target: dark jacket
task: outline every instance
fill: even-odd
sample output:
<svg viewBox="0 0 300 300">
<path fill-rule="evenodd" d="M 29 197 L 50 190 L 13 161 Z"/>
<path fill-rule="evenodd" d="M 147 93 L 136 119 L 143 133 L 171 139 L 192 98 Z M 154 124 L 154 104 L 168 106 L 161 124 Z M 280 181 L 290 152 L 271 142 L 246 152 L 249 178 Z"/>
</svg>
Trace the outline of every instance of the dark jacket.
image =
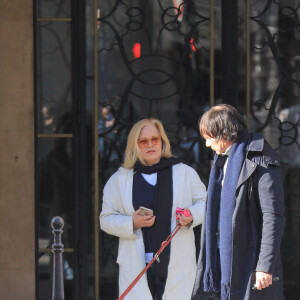
<svg viewBox="0 0 300 300">
<path fill-rule="evenodd" d="M 276 153 L 263 138 L 261 134 L 251 134 L 251 141 L 248 146 L 246 158 L 241 171 L 236 190 L 236 205 L 232 219 L 232 263 L 230 300 L 254 299 L 269 300 L 276 300 L 283 299 L 282 278 L 282 271 L 280 253 L 280 247 L 284 224 L 284 203 L 283 174 L 278 155 Z M 205 221 L 202 226 L 201 243 L 201 248 L 199 257 L 197 274 L 192 299 L 199 300 L 208 293 L 203 292 L 203 274 L 205 270 Z M 275 277 L 279 277 L 279 281 L 274 281 L 271 286 L 260 291 L 253 291 L 252 288 L 255 282 L 255 271 L 269 272 Z"/>
</svg>

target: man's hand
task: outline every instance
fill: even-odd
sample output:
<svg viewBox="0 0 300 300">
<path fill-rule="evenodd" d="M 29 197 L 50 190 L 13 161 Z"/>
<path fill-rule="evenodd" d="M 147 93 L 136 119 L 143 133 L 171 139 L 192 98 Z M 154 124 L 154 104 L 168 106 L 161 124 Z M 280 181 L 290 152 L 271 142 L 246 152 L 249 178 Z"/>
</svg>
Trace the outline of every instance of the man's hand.
<svg viewBox="0 0 300 300">
<path fill-rule="evenodd" d="M 257 271 L 256 274 L 256 284 L 255 284 L 258 290 L 262 290 L 262 289 L 267 287 L 271 285 L 272 283 L 272 274 L 264 272 Z"/>
<path fill-rule="evenodd" d="M 155 216 L 151 215 L 148 215 L 144 216 L 140 215 L 140 211 L 139 209 L 135 211 L 132 216 L 133 218 L 133 228 L 136 229 L 144 227 L 150 227 L 154 224 L 155 220 Z"/>
</svg>

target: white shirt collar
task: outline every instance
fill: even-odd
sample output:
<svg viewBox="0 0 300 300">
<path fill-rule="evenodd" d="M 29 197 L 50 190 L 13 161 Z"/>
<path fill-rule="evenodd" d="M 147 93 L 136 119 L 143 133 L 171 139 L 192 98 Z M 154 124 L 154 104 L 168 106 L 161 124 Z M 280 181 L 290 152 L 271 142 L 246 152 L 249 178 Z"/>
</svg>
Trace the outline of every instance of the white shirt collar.
<svg viewBox="0 0 300 300">
<path fill-rule="evenodd" d="M 232 145 L 230 146 L 226 149 L 224 153 L 222 153 L 222 155 L 226 155 L 229 156 L 232 148 Z"/>
</svg>

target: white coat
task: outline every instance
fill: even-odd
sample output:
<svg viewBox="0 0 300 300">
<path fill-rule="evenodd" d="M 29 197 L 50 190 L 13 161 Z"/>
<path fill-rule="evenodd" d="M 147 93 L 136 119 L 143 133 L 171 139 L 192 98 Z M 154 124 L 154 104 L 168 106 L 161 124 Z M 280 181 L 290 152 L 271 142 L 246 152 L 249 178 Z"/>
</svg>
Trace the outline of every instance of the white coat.
<svg viewBox="0 0 300 300">
<path fill-rule="evenodd" d="M 163 300 L 174 300 L 178 299 L 187 300 L 191 298 L 194 283 L 196 274 L 196 254 L 193 228 L 203 222 L 206 197 L 206 189 L 195 170 L 187 165 L 181 163 L 172 166 L 173 186 L 173 200 L 171 226 L 172 230 L 176 225 L 176 218 L 175 211 L 177 207 L 188 208 L 193 216 L 193 221 L 192 226 L 181 228 L 172 240 L 170 244 L 170 259 L 168 267 L 168 273 Z M 133 222 L 132 215 L 134 211 L 132 200 L 133 170 L 131 169 L 120 168 L 117 172 L 113 174 L 106 184 L 104 189 L 102 210 L 100 216 L 100 228 L 109 234 L 119 237 L 119 245 L 117 262 L 119 265 L 119 294 L 121 295 L 125 290 L 145 267 L 145 252 L 142 233 L 141 229 L 133 229 Z M 153 300 L 148 285 L 145 273 L 125 298 L 125 300 Z"/>
</svg>

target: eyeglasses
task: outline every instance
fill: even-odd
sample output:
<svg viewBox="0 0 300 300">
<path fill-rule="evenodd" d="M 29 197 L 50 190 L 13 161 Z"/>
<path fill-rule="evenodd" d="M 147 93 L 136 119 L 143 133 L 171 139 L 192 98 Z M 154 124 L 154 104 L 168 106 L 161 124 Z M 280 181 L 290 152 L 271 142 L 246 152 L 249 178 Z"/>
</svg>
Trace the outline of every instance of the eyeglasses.
<svg viewBox="0 0 300 300">
<path fill-rule="evenodd" d="M 138 145 L 142 148 L 144 148 L 148 146 L 150 141 L 151 141 L 152 145 L 156 146 L 157 145 L 161 142 L 161 137 L 159 136 L 154 136 L 149 139 L 145 138 L 138 140 Z"/>
</svg>

